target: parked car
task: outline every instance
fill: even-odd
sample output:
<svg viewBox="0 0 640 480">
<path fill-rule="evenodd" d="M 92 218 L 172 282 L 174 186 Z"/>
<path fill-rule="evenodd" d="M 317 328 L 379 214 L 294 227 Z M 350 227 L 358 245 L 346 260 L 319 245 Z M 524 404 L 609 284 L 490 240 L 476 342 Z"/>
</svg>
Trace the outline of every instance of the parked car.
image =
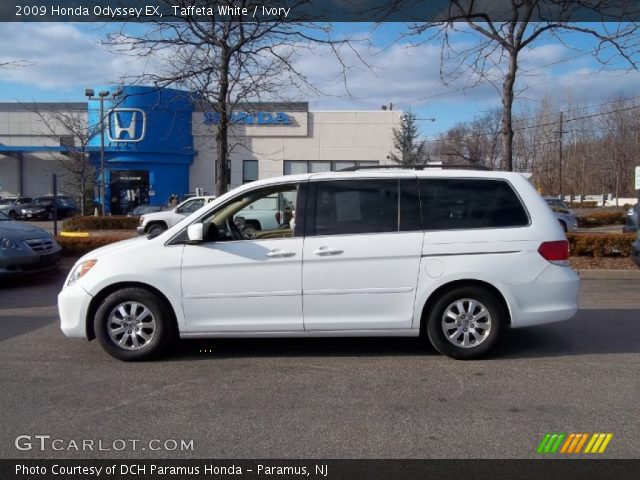
<svg viewBox="0 0 640 480">
<path fill-rule="evenodd" d="M 258 180 L 225 193 L 156 237 L 139 237 L 103 247 L 82 257 L 71 270 L 57 299 L 62 331 L 68 336 L 97 340 L 110 355 L 123 360 L 148 359 L 163 353 L 173 338 L 218 337 L 425 336 L 439 352 L 457 359 L 474 359 L 491 351 L 504 330 L 570 319 L 576 314 L 579 277 L 568 265 L 569 244 L 553 213 L 525 176 L 514 172 L 427 169 L 420 171 L 391 169 L 383 171 L 327 172 Z M 295 227 L 279 225 L 273 230 L 245 231 L 234 222 L 237 213 L 268 196 L 286 194 L 295 208 Z"/>
<path fill-rule="evenodd" d="M 638 214 L 639 204 L 637 204 L 632 207 L 628 209 L 625 220 L 626 222 L 623 228 L 623 233 L 633 233 L 638 232 Z"/>
<path fill-rule="evenodd" d="M 0 199 L 0 212 L 4 213 L 7 216 L 12 220 L 16 220 L 22 216 L 22 207 L 32 202 L 34 200 L 30 197 L 6 197 Z"/>
<path fill-rule="evenodd" d="M 57 266 L 61 256 L 61 248 L 52 236 L 46 230 L 27 224 L 14 221 L 0 211 L 0 276 L 11 274 L 42 271 Z"/>
<path fill-rule="evenodd" d="M 557 210 L 575 216 L 575 211 L 568 206 L 562 199 L 554 197 L 543 197 L 547 203 L 554 211 Z"/>
<path fill-rule="evenodd" d="M 163 211 L 168 208 L 164 205 L 151 205 L 146 204 L 135 207 L 129 215 L 135 217 L 139 217 L 145 214 L 153 213 Z"/>
<path fill-rule="evenodd" d="M 632 250 L 633 248 L 632 257 L 633 261 L 639 266 L 640 266 L 640 232 L 638 232 L 638 235 L 636 239 L 632 244 Z"/>
<path fill-rule="evenodd" d="M 544 199 L 553 211 L 564 232 L 571 232 L 577 230 L 578 226 L 577 218 L 574 211 L 567 206 L 563 200 L 551 197 L 545 197 Z"/>
<path fill-rule="evenodd" d="M 22 207 L 22 217 L 25 219 L 37 219 L 54 220 L 54 213 L 53 209 L 54 205 L 53 200 L 53 196 L 42 196 L 34 199 L 33 202 Z M 74 215 L 77 209 L 76 203 L 71 197 L 65 196 L 56 196 L 57 214 L 57 218 L 60 219 Z"/>
<path fill-rule="evenodd" d="M 31 218 L 53 220 L 53 195 L 46 195 L 37 197 L 29 204 L 22 207 L 23 219 Z M 78 208 L 76 202 L 72 197 L 65 195 L 57 195 L 56 198 L 57 218 L 60 219 L 72 216 L 76 213 Z"/>
<path fill-rule="evenodd" d="M 216 198 L 215 196 L 204 196 L 200 197 L 192 197 L 186 200 L 174 207 L 167 210 L 147 214 L 143 214 L 140 218 L 140 222 L 137 231 L 140 234 L 158 235 L 170 228 L 195 211 Z"/>
</svg>

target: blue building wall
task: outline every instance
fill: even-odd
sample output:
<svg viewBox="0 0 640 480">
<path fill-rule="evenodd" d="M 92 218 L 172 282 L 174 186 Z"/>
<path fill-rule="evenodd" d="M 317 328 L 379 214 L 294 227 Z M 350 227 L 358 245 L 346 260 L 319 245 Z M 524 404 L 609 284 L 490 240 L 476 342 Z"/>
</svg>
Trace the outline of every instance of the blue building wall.
<svg viewBox="0 0 640 480">
<path fill-rule="evenodd" d="M 123 87 L 123 93 L 114 100 L 106 101 L 104 105 L 105 119 L 105 165 L 107 172 L 107 199 L 111 198 L 112 193 L 109 188 L 111 177 L 110 171 L 137 171 L 148 172 L 149 184 L 149 203 L 153 205 L 166 204 L 171 194 L 183 195 L 189 191 L 189 167 L 192 163 L 195 155 L 192 133 L 192 99 L 189 92 L 171 89 L 158 89 L 154 87 L 136 86 Z M 97 125 L 100 120 L 99 100 L 91 100 L 89 107 L 89 125 Z M 98 167 L 100 163 L 100 135 L 96 135 L 90 142 L 92 160 Z M 117 87 L 95 88 L 96 93 L 102 90 L 117 91 Z M 111 208 L 107 200 L 107 212 Z M 126 141 L 139 139 L 145 133 L 140 141 Z M 132 129 L 132 120 L 136 128 Z"/>
</svg>

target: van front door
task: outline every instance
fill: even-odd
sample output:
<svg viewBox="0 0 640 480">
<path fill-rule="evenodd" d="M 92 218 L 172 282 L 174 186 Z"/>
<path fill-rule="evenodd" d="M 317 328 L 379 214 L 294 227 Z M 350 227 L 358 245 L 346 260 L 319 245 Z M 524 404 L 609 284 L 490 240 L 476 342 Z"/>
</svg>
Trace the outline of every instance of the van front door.
<svg viewBox="0 0 640 480">
<path fill-rule="evenodd" d="M 216 228 L 215 241 L 207 241 L 194 245 L 186 244 L 183 251 L 182 275 L 183 305 L 189 332 L 225 332 L 278 332 L 303 330 L 301 277 L 303 237 L 295 237 L 289 225 L 280 224 L 269 230 L 241 229 L 235 222 L 235 216 L 244 209 L 270 195 L 281 193 L 294 207 L 297 195 L 297 184 L 287 184 L 242 194 L 226 203 L 202 219 L 206 231 Z"/>
</svg>

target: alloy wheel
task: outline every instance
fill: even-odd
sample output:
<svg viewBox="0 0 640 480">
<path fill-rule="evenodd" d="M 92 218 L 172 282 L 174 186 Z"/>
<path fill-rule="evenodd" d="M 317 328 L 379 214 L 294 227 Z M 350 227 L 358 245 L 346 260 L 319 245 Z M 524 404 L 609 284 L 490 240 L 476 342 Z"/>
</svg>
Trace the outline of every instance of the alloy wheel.
<svg viewBox="0 0 640 480">
<path fill-rule="evenodd" d="M 109 315 L 107 325 L 107 330 L 109 337 L 114 344 L 121 348 L 128 350 L 138 350 L 143 348 L 149 344 L 153 339 L 156 333 L 157 328 L 156 321 L 150 309 L 142 303 L 131 301 L 127 301 L 116 306 Z"/>
<path fill-rule="evenodd" d="M 444 311 L 441 321 L 441 327 L 444 335 L 450 343 L 458 347 L 465 348 L 473 348 L 484 342 L 489 336 L 491 329 L 491 316 L 487 308 L 480 301 L 469 298 L 464 298 L 452 302 Z"/>
</svg>

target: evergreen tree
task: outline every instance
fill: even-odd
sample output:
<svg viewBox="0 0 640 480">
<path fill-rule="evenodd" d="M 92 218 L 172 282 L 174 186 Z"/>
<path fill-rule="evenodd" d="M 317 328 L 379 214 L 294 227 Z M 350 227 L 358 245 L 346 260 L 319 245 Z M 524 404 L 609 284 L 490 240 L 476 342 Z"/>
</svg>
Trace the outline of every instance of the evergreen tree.
<svg viewBox="0 0 640 480">
<path fill-rule="evenodd" d="M 419 140 L 419 131 L 416 114 L 411 111 L 407 111 L 402 117 L 401 127 L 393 129 L 393 139 L 395 151 L 389 153 L 389 158 L 393 161 L 402 165 L 425 164 L 428 160 L 428 156 L 426 150 L 426 142 L 423 140 Z"/>
</svg>

